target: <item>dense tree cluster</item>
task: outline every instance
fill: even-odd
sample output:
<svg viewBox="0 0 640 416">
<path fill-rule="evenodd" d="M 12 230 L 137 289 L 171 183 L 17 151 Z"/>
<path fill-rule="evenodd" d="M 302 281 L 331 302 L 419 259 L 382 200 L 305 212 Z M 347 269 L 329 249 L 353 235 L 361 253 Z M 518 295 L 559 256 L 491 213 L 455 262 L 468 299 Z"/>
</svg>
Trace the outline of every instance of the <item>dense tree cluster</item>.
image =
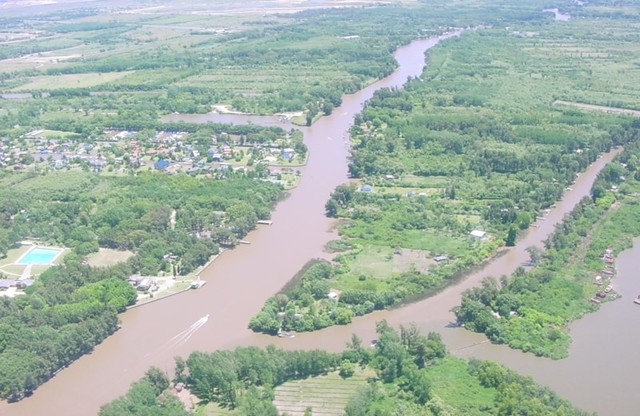
<svg viewBox="0 0 640 416">
<path fill-rule="evenodd" d="M 190 413 L 186 411 L 182 402 L 168 391 L 170 385 L 170 381 L 167 375 L 158 368 L 153 367 L 148 370 L 143 378 L 137 382 L 133 384 L 127 394 L 111 402 L 100 409 L 99 416 L 121 416 L 125 415 L 136 416 L 150 415 L 159 416 L 188 416 Z"/>
<path fill-rule="evenodd" d="M 14 298 L 1 297 L 0 305 L 0 397 L 11 400 L 18 400 L 32 392 L 39 385 L 47 380 L 59 370 L 93 349 L 93 347 L 116 330 L 118 323 L 117 314 L 136 300 L 136 291 L 126 280 L 127 267 L 93 268 L 71 261 L 65 265 L 52 268 L 45 272 L 28 291 L 27 295 Z"/>
<path fill-rule="evenodd" d="M 268 218 L 270 206 L 279 198 L 280 190 L 276 185 L 244 178 L 232 179 L 225 181 L 203 180 L 184 175 L 172 176 L 161 174 L 143 173 L 136 176 L 112 177 L 93 175 L 82 172 L 58 172 L 43 176 L 30 173 L 7 176 L 4 181 L 14 183 L 12 188 L 1 191 L 0 221 L 5 225 L 0 239 L 4 252 L 17 241 L 28 238 L 36 238 L 73 248 L 77 255 L 82 256 L 97 250 L 99 246 L 124 250 L 133 250 L 137 255 L 128 261 L 134 273 L 155 274 L 162 270 L 171 273 L 171 260 L 167 255 L 178 256 L 181 273 L 186 274 L 203 264 L 218 251 L 218 244 L 228 244 L 242 237 L 255 226 L 257 220 Z M 207 231 L 209 238 L 198 238 Z"/>
<path fill-rule="evenodd" d="M 306 265 L 290 283 L 286 286 L 282 292 L 268 299 L 260 313 L 251 319 L 248 327 L 257 332 L 262 332 L 274 335 L 282 331 L 312 331 L 336 324 L 343 325 L 351 322 L 354 312 L 348 305 L 334 297 L 330 297 L 330 284 L 333 271 L 331 265 L 324 261 L 312 261 Z"/>
</svg>

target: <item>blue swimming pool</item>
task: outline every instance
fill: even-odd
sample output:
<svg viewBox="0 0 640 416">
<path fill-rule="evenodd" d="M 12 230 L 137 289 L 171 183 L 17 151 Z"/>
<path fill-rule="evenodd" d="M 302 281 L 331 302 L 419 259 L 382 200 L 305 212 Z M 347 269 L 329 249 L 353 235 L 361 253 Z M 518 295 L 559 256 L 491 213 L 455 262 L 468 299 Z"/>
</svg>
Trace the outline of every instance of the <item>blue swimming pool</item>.
<svg viewBox="0 0 640 416">
<path fill-rule="evenodd" d="M 62 249 L 52 248 L 37 247 L 33 247 L 19 259 L 16 263 L 21 264 L 50 264 L 62 251 Z"/>
</svg>

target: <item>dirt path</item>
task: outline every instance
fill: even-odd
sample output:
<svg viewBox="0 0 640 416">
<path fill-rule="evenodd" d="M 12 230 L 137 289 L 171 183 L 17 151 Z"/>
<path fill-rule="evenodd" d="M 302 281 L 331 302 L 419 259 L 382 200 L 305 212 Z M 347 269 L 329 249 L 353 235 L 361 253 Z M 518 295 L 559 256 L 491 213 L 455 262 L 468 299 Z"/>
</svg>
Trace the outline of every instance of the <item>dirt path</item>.
<svg viewBox="0 0 640 416">
<path fill-rule="evenodd" d="M 614 113 L 634 115 L 635 116 L 640 116 L 640 111 L 637 110 L 621 108 L 581 103 L 568 101 L 556 100 L 552 105 L 563 105 L 575 107 L 586 110 L 599 111 Z"/>
</svg>

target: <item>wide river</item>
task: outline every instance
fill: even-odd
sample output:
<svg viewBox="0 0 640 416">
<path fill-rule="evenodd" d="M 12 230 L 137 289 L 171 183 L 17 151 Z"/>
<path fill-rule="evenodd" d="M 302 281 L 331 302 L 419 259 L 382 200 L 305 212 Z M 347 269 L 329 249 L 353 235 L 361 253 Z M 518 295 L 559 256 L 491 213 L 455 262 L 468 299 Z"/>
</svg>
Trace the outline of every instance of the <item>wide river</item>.
<svg viewBox="0 0 640 416">
<path fill-rule="evenodd" d="M 271 226 L 261 226 L 246 237 L 251 243 L 223 253 L 201 276 L 209 283 L 202 288 L 130 310 L 121 315 L 122 329 L 36 390 L 33 396 L 17 403 L 0 405 L 0 415 L 95 415 L 100 406 L 120 395 L 152 365 L 172 372 L 174 356 L 185 356 L 195 350 L 208 351 L 245 345 L 263 346 L 272 343 L 287 348 L 320 348 L 339 352 L 354 332 L 367 342 L 375 337 L 375 322 L 384 318 L 395 324 L 415 322 L 421 328 L 440 331 L 450 350 L 459 355 L 495 359 L 553 388 L 582 408 L 606 414 L 631 415 L 640 404 L 633 377 L 640 374 L 638 360 L 632 360 L 632 348 L 637 350 L 640 335 L 631 328 L 638 328 L 640 308 L 630 302 L 628 298 L 603 306 L 602 311 L 586 317 L 571 328 L 574 341 L 570 358 L 559 361 L 546 360 L 487 343 L 484 337 L 450 325 L 454 318 L 450 309 L 459 303 L 461 291 L 477 284 L 485 275 L 509 274 L 527 259 L 526 247 L 540 244 L 560 221 L 590 189 L 596 174 L 617 152 L 605 154 L 579 176 L 572 188 L 545 219 L 537 222 L 517 245 L 460 283 L 445 290 L 436 296 L 397 310 L 377 312 L 357 319 L 349 325 L 283 339 L 254 334 L 247 329 L 248 320 L 258 312 L 266 299 L 277 291 L 311 258 L 326 256 L 323 251 L 324 244 L 335 237 L 334 222 L 324 217 L 324 204 L 336 185 L 347 181 L 348 131 L 354 116 L 378 88 L 402 86 L 408 78 L 422 74 L 425 51 L 438 43 L 439 39 L 417 40 L 395 52 L 399 67 L 392 75 L 354 94 L 345 96 L 342 105 L 310 127 L 302 128 L 311 155 L 299 185 L 273 212 Z M 619 282 L 621 292 L 626 295 L 638 291 L 630 279 L 640 256 L 626 253 L 617 265 L 631 263 L 626 270 L 621 268 Z"/>
</svg>

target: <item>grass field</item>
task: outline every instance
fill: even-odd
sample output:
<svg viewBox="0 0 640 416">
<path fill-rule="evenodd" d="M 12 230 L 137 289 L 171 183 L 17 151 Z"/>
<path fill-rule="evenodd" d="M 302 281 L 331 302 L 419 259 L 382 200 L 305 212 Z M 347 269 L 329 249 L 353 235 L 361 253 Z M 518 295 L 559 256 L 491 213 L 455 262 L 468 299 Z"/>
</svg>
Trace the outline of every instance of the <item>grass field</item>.
<svg viewBox="0 0 640 416">
<path fill-rule="evenodd" d="M 45 90 L 53 90 L 67 88 L 90 88 L 102 84 L 115 81 L 127 76 L 134 71 L 124 71 L 122 72 L 100 73 L 66 74 L 62 75 L 39 76 L 30 78 L 28 82 L 12 89 L 15 92 L 22 91 Z"/>
<path fill-rule="evenodd" d="M 350 264 L 351 274 L 358 275 L 364 275 L 379 279 L 384 279 L 389 277 L 394 273 L 402 273 L 408 271 L 412 268 L 422 272 L 426 272 L 429 266 L 435 264 L 428 251 L 407 249 L 402 248 L 395 250 L 389 247 L 379 246 L 366 246 L 362 251 L 358 253 Z"/>
<path fill-rule="evenodd" d="M 354 275 L 366 275 L 374 278 L 381 279 L 389 277 L 392 271 L 392 266 L 393 250 L 389 247 L 366 246 L 355 257 L 353 261 L 350 265 L 351 271 Z"/>
<path fill-rule="evenodd" d="M 234 414 L 232 410 L 219 406 L 217 403 L 208 403 L 205 405 L 199 406 L 194 413 L 194 416 L 231 416 Z"/>
<path fill-rule="evenodd" d="M 479 384 L 479 380 L 468 373 L 468 366 L 466 362 L 460 359 L 452 357 L 448 357 L 439 365 L 428 367 L 427 372 L 428 378 L 431 383 L 432 395 L 437 396 L 450 406 L 456 410 L 456 414 L 470 416 L 492 414 L 486 411 L 487 403 L 493 403 L 495 395 L 495 390 L 486 388 Z"/>
<path fill-rule="evenodd" d="M 290 416 L 303 416 L 306 408 L 311 408 L 313 416 L 337 416 L 344 415 L 344 409 L 348 401 L 360 387 L 366 385 L 367 379 L 371 374 L 358 370 L 354 376 L 347 379 L 342 379 L 337 372 L 324 376 L 314 377 L 302 380 L 288 382 L 276 388 L 274 403 L 279 413 L 286 413 Z"/>
<path fill-rule="evenodd" d="M 96 267 L 102 267 L 112 265 L 117 263 L 126 261 L 130 257 L 134 255 L 134 253 L 130 251 L 115 250 L 111 249 L 104 248 L 100 248 L 98 253 L 93 253 L 87 257 L 87 261 L 89 265 Z"/>
</svg>

